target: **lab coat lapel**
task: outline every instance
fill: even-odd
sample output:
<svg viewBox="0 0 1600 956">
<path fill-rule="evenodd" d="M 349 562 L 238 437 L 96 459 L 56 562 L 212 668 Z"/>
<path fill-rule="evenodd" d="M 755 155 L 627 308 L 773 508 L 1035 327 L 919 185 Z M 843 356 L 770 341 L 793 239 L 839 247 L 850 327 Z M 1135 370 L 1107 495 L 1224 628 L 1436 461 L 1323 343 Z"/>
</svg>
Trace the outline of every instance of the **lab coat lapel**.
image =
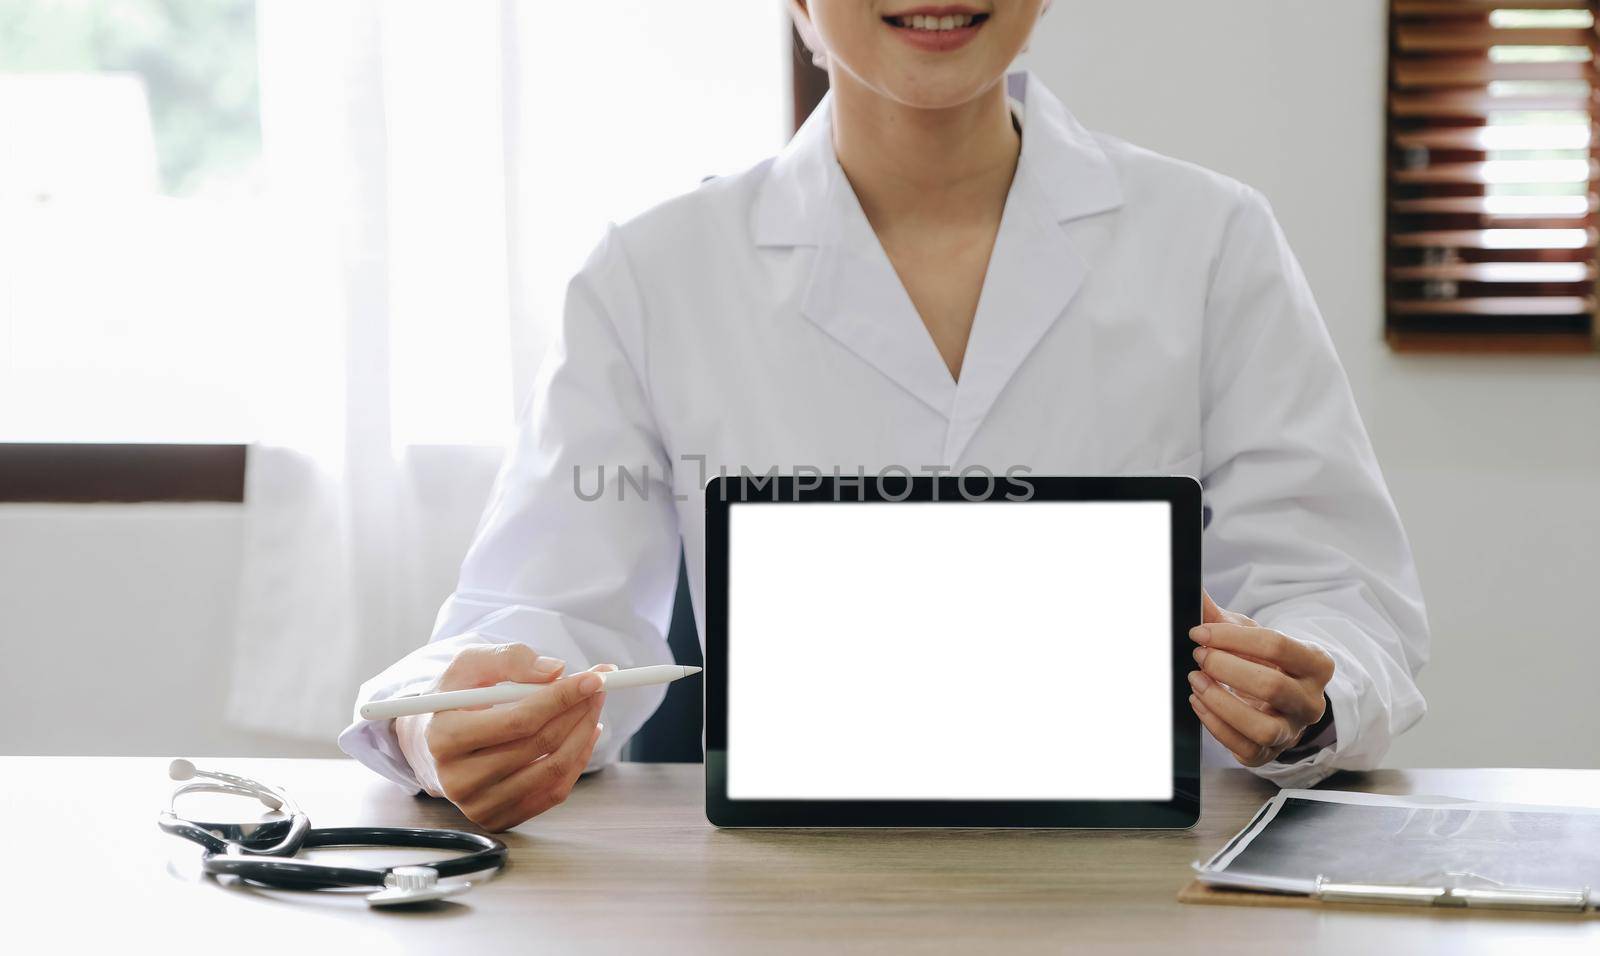
<svg viewBox="0 0 1600 956">
<path fill-rule="evenodd" d="M 956 464 L 1000 395 L 1044 335 L 1061 318 L 1090 272 L 1090 262 L 1072 239 L 1072 222 L 1120 207 L 1122 194 L 1113 166 L 1093 138 L 1030 73 L 1011 87 L 1024 95 L 1023 149 L 995 242 L 965 356 L 945 449 L 945 463 Z"/>
<path fill-rule="evenodd" d="M 945 448 L 945 463 L 955 463 L 1020 365 L 1067 306 L 1087 276 L 1090 264 L 1070 240 L 1070 222 L 1119 207 L 1121 194 L 1114 168 L 1093 138 L 1030 73 L 1010 77 L 1012 93 L 1024 101 L 1023 148 L 985 280 L 959 383 L 952 381 L 941 357 L 862 211 L 834 153 L 831 135 L 831 96 L 827 96 L 772 165 L 753 212 L 754 236 L 760 246 L 816 246 L 814 263 L 801 305 L 803 316 L 950 421 Z"/>
<path fill-rule="evenodd" d="M 755 206 L 753 224 L 757 245 L 771 247 L 816 246 L 813 264 L 800 306 L 803 317 L 945 418 L 951 414 L 957 388 L 839 166 L 831 139 L 831 94 L 825 98 L 773 163 Z"/>
<path fill-rule="evenodd" d="M 802 307 L 804 316 L 942 416 L 950 417 L 958 388 L 846 180 L 840 176 L 833 189 L 832 235 L 822 241 Z"/>
</svg>

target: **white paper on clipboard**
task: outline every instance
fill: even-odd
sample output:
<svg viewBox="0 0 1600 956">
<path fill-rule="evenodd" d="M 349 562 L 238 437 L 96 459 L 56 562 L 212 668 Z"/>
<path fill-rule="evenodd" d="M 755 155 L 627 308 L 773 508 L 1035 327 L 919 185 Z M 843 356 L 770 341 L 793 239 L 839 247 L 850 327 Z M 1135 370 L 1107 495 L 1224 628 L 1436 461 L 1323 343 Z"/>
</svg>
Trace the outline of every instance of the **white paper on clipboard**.
<svg viewBox="0 0 1600 956">
<path fill-rule="evenodd" d="M 1600 906 L 1600 808 L 1485 802 L 1438 796 L 1390 796 L 1340 791 L 1284 790 L 1267 802 L 1247 826 L 1208 860 L 1194 864 L 1201 883 L 1282 893 L 1312 894 L 1320 877 L 1328 881 L 1403 886 L 1417 886 L 1451 882 L 1534 889 L 1587 890 L 1591 905 Z"/>
</svg>

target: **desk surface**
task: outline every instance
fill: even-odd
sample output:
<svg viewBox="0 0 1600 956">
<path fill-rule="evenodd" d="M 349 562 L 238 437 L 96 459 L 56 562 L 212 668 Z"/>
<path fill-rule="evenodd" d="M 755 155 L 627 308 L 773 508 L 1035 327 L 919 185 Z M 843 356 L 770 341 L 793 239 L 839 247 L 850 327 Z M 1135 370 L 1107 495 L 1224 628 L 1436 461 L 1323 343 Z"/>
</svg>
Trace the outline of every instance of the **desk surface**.
<svg viewBox="0 0 1600 956">
<path fill-rule="evenodd" d="M 1273 791 L 1241 770 L 1207 773 L 1201 823 L 1189 832 L 944 831 L 718 831 L 705 823 L 698 766 L 625 764 L 581 781 L 568 803 L 506 835 L 513 863 L 502 875 L 452 902 L 424 912 L 370 911 L 360 898 L 267 891 L 206 881 L 198 874 L 198 847 L 158 832 L 154 819 L 170 792 L 164 760 L 145 758 L 0 758 L 0 807 L 8 834 L 0 870 L 0 903 L 8 939 L 66 942 L 136 943 L 165 937 L 184 952 L 232 938 L 251 951 L 313 946 L 318 951 L 440 951 L 469 942 L 474 953 L 582 950 L 680 952 L 816 949 L 972 950 L 983 945 L 1054 952 L 1073 944 L 1141 950 L 1247 953 L 1386 951 L 1420 953 L 1600 951 L 1600 918 L 1183 905 L 1174 896 L 1189 879 L 1189 864 L 1219 847 Z M 366 824 L 460 826 L 463 820 L 441 801 L 413 798 L 347 760 L 210 760 L 199 764 L 252 776 L 288 789 L 319 826 Z M 1330 785 L 1388 793 L 1439 793 L 1479 799 L 1600 806 L 1600 771 L 1427 770 L 1340 776 Z"/>
</svg>

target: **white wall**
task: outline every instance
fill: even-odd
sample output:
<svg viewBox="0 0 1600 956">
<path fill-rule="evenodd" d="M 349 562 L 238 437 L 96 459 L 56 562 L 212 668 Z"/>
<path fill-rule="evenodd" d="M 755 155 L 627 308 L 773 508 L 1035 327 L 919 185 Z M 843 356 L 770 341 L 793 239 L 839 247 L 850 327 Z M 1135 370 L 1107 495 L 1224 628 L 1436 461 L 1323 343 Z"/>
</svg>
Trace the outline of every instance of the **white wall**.
<svg viewBox="0 0 1600 956">
<path fill-rule="evenodd" d="M 241 506 L 210 504 L 0 505 L 0 754 L 337 755 L 331 735 L 320 741 L 267 736 L 231 726 L 222 718 L 230 687 L 243 532 Z M 387 644 L 365 648 L 356 656 L 349 691 L 352 702 L 357 683 L 428 638 L 434 609 L 450 594 L 497 468 L 499 453 L 486 447 L 436 446 L 412 449 L 405 459 L 401 492 L 414 500 L 416 555 L 411 556 L 403 601 L 423 612 L 407 615 Z M 69 684 L 88 693 L 65 698 Z"/>
<path fill-rule="evenodd" d="M 263 737 L 229 728 L 221 720 L 227 685 L 241 541 L 239 507 L 220 504 L 180 505 L 7 505 L 0 513 L 0 754 L 122 754 L 202 756 L 244 753 L 310 755 L 337 753 L 330 742 L 305 742 Z"/>
<path fill-rule="evenodd" d="M 1417 552 L 1435 629 L 1434 660 L 1422 678 L 1432 712 L 1391 754 L 1392 765 L 1600 765 L 1591 703 L 1600 666 L 1600 619 L 1592 609 L 1600 583 L 1600 362 L 1593 358 L 1395 357 L 1381 343 L 1381 211 L 1384 5 L 1380 0 L 1287 0 L 1058 2 L 1027 59 L 1088 124 L 1232 174 L 1262 189 L 1273 201 L 1322 303 Z M 0 506 L 0 753 L 326 753 L 330 746 L 254 737 L 219 724 L 239 546 L 237 509 L 221 506 Z M 106 703 L 63 705 L 55 687 L 85 680 L 109 696 Z"/>
<path fill-rule="evenodd" d="M 1600 666 L 1600 418 L 1600 361 L 1593 357 L 1472 357 L 1393 355 L 1381 340 L 1386 4 L 1380 0 L 1120 0 L 1100 3 L 1056 1 L 1025 59 L 1087 125 L 1233 175 L 1268 195 L 1309 276 L 1346 367 L 1417 556 L 1434 632 L 1433 658 L 1422 679 L 1430 713 L 1390 754 L 1391 765 L 1600 766 L 1600 738 L 1594 731 L 1595 685 Z"/>
</svg>

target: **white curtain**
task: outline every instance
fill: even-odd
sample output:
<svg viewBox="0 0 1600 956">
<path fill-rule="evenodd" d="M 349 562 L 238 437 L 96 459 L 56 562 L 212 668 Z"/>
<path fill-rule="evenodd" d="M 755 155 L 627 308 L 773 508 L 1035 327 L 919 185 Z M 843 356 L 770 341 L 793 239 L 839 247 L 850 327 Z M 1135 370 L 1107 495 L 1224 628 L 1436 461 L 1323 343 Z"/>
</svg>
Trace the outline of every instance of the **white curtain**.
<svg viewBox="0 0 1600 956">
<path fill-rule="evenodd" d="M 502 9 L 498 3 L 435 5 L 368 2 L 315 5 L 267 0 L 259 12 L 263 141 L 273 224 L 273 323 L 262 331 L 258 415 L 262 431 L 247 460 L 244 550 L 228 719 L 248 729 L 326 739 L 348 720 L 348 704 L 361 677 L 425 639 L 440 598 L 448 592 L 473 522 L 482 506 L 512 417 L 503 118 Z"/>
<path fill-rule="evenodd" d="M 270 192 L 270 322 L 260 339 L 257 416 L 263 435 L 250 451 L 246 483 L 246 535 L 228 719 L 251 730 L 329 740 L 346 724 L 357 684 L 426 639 L 437 608 L 449 591 L 490 488 L 518 396 L 526 394 L 567 282 L 610 221 L 620 221 L 713 175 L 736 171 L 778 150 L 787 128 L 788 35 L 782 0 L 704 0 L 691 11 L 655 0 L 568 4 L 483 0 L 446 5 L 374 0 L 326 4 L 263 0 L 259 4 L 263 142 Z"/>
</svg>

